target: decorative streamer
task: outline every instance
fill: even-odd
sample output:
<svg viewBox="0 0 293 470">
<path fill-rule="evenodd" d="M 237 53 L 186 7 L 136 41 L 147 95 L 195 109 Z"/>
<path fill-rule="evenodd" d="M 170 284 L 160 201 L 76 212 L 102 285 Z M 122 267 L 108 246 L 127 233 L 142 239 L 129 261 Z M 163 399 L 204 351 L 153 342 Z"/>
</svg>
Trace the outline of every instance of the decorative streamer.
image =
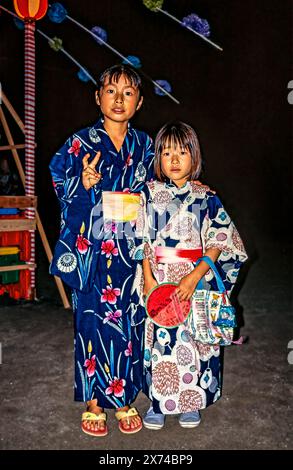
<svg viewBox="0 0 293 470">
<path fill-rule="evenodd" d="M 200 37 L 218 50 L 223 51 L 223 48 L 218 45 L 206 37 L 210 35 L 209 25 L 207 20 L 201 18 L 194 13 L 190 14 L 181 21 L 177 18 L 165 10 L 162 9 L 163 4 L 163 0 L 143 0 L 143 4 L 149 9 L 154 12 L 160 12 L 187 29 L 195 34 Z"/>
<path fill-rule="evenodd" d="M 60 51 L 74 63 L 79 69 L 83 71 L 84 76 L 88 76 L 90 80 L 94 83 L 95 86 L 97 86 L 97 82 L 96 81 L 89 73 L 86 68 L 85 68 L 71 55 L 62 47 L 62 39 L 56 37 L 52 38 L 49 37 L 43 32 L 39 29 L 36 29 L 36 32 L 40 34 L 42 36 L 47 40 L 49 45 L 53 50 L 57 52 Z M 18 18 L 17 15 L 0 5 L 0 9 L 1 9 L 15 18 L 14 19 L 15 24 L 18 28 L 19 29 L 25 29 L 20 27 L 22 23 L 24 26 L 24 21 Z M 81 79 L 79 75 L 78 75 L 80 79 Z"/>
<path fill-rule="evenodd" d="M 57 52 L 61 51 L 67 57 L 79 68 L 78 76 L 80 80 L 85 81 L 81 76 L 84 77 L 87 76 L 88 78 L 87 82 L 88 81 L 90 80 L 95 84 L 93 85 L 97 86 L 97 82 L 96 81 L 84 67 L 71 55 L 62 47 L 62 41 L 60 38 L 54 37 L 53 39 L 49 37 L 43 32 L 39 29 L 37 29 L 37 32 L 41 35 L 46 39 L 47 39 L 49 45 L 53 50 Z M 80 70 L 84 73 L 81 75 Z"/>
<path fill-rule="evenodd" d="M 102 28 L 95 26 L 90 30 L 73 18 L 67 14 L 65 8 L 61 9 L 62 5 L 59 3 L 57 3 L 58 7 L 58 11 L 62 10 L 62 22 L 64 18 L 65 11 L 66 13 L 65 17 L 76 25 L 83 30 L 89 34 L 101 45 L 105 46 L 123 60 L 127 64 L 133 66 L 132 62 L 126 57 L 122 54 L 116 49 L 114 48 L 106 41 L 100 36 L 102 36 L 101 32 Z M 157 83 L 150 77 L 142 71 L 140 72 L 145 78 L 153 83 L 153 85 L 160 89 L 164 95 L 166 95 L 173 101 L 177 104 L 179 104 L 179 101 Z M 55 11 L 57 8 L 55 3 L 49 6 L 49 10 L 53 9 L 55 15 Z M 99 33 L 97 34 L 92 30 L 97 31 L 96 28 L 99 28 Z"/>
</svg>

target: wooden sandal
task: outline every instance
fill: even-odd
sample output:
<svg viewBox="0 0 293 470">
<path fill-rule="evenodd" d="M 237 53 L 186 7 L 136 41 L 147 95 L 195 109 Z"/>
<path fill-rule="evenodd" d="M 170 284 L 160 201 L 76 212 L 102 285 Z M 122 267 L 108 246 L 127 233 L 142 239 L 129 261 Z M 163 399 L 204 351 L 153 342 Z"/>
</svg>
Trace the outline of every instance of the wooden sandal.
<svg viewBox="0 0 293 470">
<path fill-rule="evenodd" d="M 135 428 L 131 428 L 127 429 L 124 428 L 122 423 L 120 421 L 126 418 L 127 418 L 127 422 L 130 426 L 131 422 L 131 418 L 132 418 L 139 415 L 138 411 L 133 406 L 126 411 L 117 411 L 115 414 L 116 419 L 119 421 L 119 430 L 123 433 L 128 434 L 132 434 L 136 433 L 142 429 L 142 419 L 139 425 Z"/>
<path fill-rule="evenodd" d="M 108 428 L 106 424 L 107 416 L 105 412 L 97 413 L 98 414 L 87 411 L 82 414 L 82 419 L 81 428 L 83 432 L 89 435 L 100 437 L 106 436 L 108 433 Z M 104 430 L 92 430 L 88 429 L 84 426 L 84 422 L 87 421 L 101 421 L 101 420 L 105 421 L 105 426 Z"/>
</svg>

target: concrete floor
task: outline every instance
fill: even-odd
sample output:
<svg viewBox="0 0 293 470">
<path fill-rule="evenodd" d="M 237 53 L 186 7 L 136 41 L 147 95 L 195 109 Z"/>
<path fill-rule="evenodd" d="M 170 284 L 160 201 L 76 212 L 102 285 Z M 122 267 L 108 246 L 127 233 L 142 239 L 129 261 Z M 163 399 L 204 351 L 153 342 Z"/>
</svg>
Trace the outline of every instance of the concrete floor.
<svg viewBox="0 0 293 470">
<path fill-rule="evenodd" d="M 138 435 L 126 436 L 119 432 L 112 409 L 109 413 L 109 436 L 99 439 L 83 434 L 80 429 L 80 417 L 83 410 L 82 404 L 73 403 L 73 337 L 72 312 L 62 308 L 52 279 L 46 274 L 47 264 L 40 260 L 39 279 L 39 302 L 14 305 L 0 305 L 0 340 L 2 344 L 2 364 L 0 368 L 1 405 L 0 426 L 0 449 L 50 449 L 127 450 L 132 449 L 155 450 L 232 449 L 293 449 L 293 399 L 293 365 L 288 362 L 288 342 L 293 339 L 291 284 L 291 271 L 292 257 L 288 247 L 272 245 L 262 246 L 262 252 L 247 267 L 248 272 L 237 300 L 243 308 L 244 325 L 240 332 L 250 338 L 246 345 L 227 347 L 225 353 L 223 397 L 219 402 L 202 412 L 202 423 L 197 429 L 185 430 L 180 427 L 176 417 L 168 417 L 165 427 L 159 431 L 142 430 Z M 143 414 L 148 407 L 148 401 L 144 395 L 140 394 L 135 404 Z M 270 253 L 278 254 L 272 263 Z"/>
</svg>

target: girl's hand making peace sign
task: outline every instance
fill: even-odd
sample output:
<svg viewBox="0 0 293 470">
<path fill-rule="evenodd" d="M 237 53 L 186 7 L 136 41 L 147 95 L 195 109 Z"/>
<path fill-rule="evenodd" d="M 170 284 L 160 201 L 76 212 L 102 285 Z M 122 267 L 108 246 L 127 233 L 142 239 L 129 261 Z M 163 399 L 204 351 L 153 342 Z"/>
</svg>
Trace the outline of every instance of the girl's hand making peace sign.
<svg viewBox="0 0 293 470">
<path fill-rule="evenodd" d="M 101 156 L 101 152 L 99 150 L 91 163 L 88 163 L 89 157 L 90 159 L 90 154 L 88 153 L 83 157 L 82 161 L 83 165 L 82 178 L 82 182 L 86 190 L 88 190 L 96 184 L 101 180 L 102 174 L 97 172 L 95 168 Z"/>
</svg>

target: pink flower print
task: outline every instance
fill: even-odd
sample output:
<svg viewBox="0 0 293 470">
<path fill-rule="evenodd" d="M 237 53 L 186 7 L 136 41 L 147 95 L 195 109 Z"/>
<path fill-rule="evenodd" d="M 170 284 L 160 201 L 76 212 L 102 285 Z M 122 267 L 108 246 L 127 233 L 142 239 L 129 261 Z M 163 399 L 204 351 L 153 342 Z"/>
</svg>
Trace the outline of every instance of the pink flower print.
<svg viewBox="0 0 293 470">
<path fill-rule="evenodd" d="M 106 323 L 111 320 L 111 321 L 115 321 L 113 322 L 118 323 L 118 319 L 122 316 L 122 312 L 121 310 L 117 310 L 114 312 L 109 311 L 105 313 L 106 317 L 105 319 L 104 317 L 103 323 Z"/>
<path fill-rule="evenodd" d="M 118 249 L 116 248 L 113 240 L 102 241 L 102 254 L 106 254 L 107 259 L 108 258 L 112 255 L 117 256 L 118 254 Z"/>
<path fill-rule="evenodd" d="M 132 165 L 133 163 L 133 159 L 131 158 L 131 154 L 129 154 L 125 162 L 125 166 L 128 167 Z"/>
<path fill-rule="evenodd" d="M 53 186 L 55 189 L 57 185 L 53 179 L 52 182 Z"/>
<path fill-rule="evenodd" d="M 94 355 L 90 358 L 92 359 L 86 359 L 84 363 L 84 365 L 87 369 L 87 374 L 89 378 L 95 374 L 96 364 L 96 356 Z"/>
<path fill-rule="evenodd" d="M 106 289 L 102 289 L 103 294 L 101 297 L 101 302 L 108 302 L 111 304 L 115 304 L 117 300 L 117 296 L 121 295 L 120 294 L 120 289 L 118 288 L 112 288 L 109 286 L 107 286 Z"/>
<path fill-rule="evenodd" d="M 109 380 L 109 386 L 105 391 L 106 395 L 113 394 L 117 397 L 122 397 L 124 393 L 124 387 L 126 383 L 127 382 L 123 379 L 119 379 L 116 377 L 114 377 L 114 380 Z"/>
<path fill-rule="evenodd" d="M 83 254 L 87 252 L 89 246 L 93 244 L 90 241 L 83 237 L 83 235 L 78 235 L 77 238 L 76 243 L 75 245 L 80 253 Z"/>
<path fill-rule="evenodd" d="M 132 343 L 130 340 L 128 343 L 128 347 L 124 352 L 126 356 L 132 356 Z"/>
<path fill-rule="evenodd" d="M 107 233 L 111 231 L 116 234 L 117 232 L 117 227 L 116 223 L 112 222 L 113 223 L 105 223 L 104 225 L 104 229 L 106 233 Z"/>
<path fill-rule="evenodd" d="M 72 146 L 68 149 L 68 153 L 70 154 L 75 153 L 73 154 L 77 157 L 79 155 L 81 148 L 81 142 L 78 138 L 74 138 L 72 142 Z"/>
</svg>

